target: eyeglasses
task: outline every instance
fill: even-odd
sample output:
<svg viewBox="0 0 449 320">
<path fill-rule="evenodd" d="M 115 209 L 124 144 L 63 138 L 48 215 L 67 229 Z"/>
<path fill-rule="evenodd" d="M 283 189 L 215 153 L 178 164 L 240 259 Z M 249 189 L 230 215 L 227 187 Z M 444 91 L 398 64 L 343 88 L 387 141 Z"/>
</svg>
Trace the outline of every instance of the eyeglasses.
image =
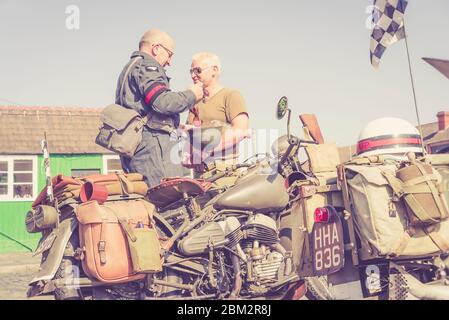
<svg viewBox="0 0 449 320">
<path fill-rule="evenodd" d="M 164 49 L 165 49 L 168 54 L 168 58 L 170 59 L 174 54 L 174 53 L 163 45 L 161 44 L 157 44 L 160 46 Z"/>
<path fill-rule="evenodd" d="M 210 67 L 203 68 L 199 67 L 195 67 L 191 69 L 190 70 L 190 74 L 195 73 L 193 74 L 197 75 L 201 74 L 204 71 L 212 67 L 213 66 L 208 66 Z"/>
</svg>

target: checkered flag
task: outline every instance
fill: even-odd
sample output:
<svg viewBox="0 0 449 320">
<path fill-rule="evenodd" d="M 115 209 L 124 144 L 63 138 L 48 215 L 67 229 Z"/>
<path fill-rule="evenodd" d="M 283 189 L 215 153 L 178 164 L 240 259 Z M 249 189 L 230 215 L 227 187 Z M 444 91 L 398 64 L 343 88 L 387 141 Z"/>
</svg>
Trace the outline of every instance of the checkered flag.
<svg viewBox="0 0 449 320">
<path fill-rule="evenodd" d="M 376 69 L 378 66 L 381 58 L 387 47 L 392 44 L 404 38 L 405 38 L 405 31 L 403 19 L 404 13 L 407 6 L 407 0 L 375 0 L 374 5 L 373 14 L 372 12 L 374 28 L 371 35 L 370 51 L 371 63 Z"/>
</svg>

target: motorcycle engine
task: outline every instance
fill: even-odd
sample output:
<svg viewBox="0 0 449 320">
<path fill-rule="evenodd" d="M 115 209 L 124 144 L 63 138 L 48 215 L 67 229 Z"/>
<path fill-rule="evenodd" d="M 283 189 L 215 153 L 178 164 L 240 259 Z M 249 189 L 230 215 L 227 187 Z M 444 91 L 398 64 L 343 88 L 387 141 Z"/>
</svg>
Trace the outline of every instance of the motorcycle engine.
<svg viewBox="0 0 449 320">
<path fill-rule="evenodd" d="M 247 251 L 247 254 L 250 258 L 251 263 L 250 267 L 252 272 L 251 273 L 252 277 L 249 278 L 250 281 L 259 284 L 265 284 L 277 281 L 278 279 L 279 270 L 284 260 L 283 254 L 273 250 L 269 247 L 265 246 L 263 243 L 261 246 L 257 240 L 253 242 L 253 247 Z"/>
<path fill-rule="evenodd" d="M 247 262 L 247 282 L 251 284 L 250 290 L 262 292 L 266 290 L 268 284 L 276 282 L 283 276 L 285 263 L 285 250 L 280 244 L 275 220 L 268 216 L 261 214 L 257 214 L 250 217 L 245 225 L 242 226 L 243 236 L 243 240 L 240 242 L 242 250 L 245 254 Z"/>
<path fill-rule="evenodd" d="M 291 258 L 280 243 L 276 221 L 268 215 L 262 214 L 255 214 L 249 216 L 245 221 L 232 216 L 226 218 L 218 222 L 209 222 L 202 227 L 192 232 L 191 234 L 181 241 L 178 247 L 182 253 L 188 256 L 207 252 L 208 242 L 212 239 L 216 248 L 220 248 L 224 246 L 234 251 L 234 254 L 240 256 L 240 266 L 243 277 L 243 286 L 249 294 L 254 295 L 264 294 L 270 289 L 270 285 L 279 281 L 290 274 L 291 270 Z"/>
</svg>

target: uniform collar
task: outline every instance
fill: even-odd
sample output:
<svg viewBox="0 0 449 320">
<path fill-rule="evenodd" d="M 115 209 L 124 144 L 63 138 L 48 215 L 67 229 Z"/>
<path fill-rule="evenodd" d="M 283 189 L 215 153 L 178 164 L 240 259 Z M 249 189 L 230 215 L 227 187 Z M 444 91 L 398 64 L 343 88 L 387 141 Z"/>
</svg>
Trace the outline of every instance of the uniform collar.
<svg viewBox="0 0 449 320">
<path fill-rule="evenodd" d="M 161 67 L 162 69 L 162 66 L 150 55 L 144 52 L 140 51 L 136 51 L 132 53 L 131 58 L 131 59 L 139 56 L 143 58 L 145 60 L 149 60 L 153 63 Z"/>
</svg>

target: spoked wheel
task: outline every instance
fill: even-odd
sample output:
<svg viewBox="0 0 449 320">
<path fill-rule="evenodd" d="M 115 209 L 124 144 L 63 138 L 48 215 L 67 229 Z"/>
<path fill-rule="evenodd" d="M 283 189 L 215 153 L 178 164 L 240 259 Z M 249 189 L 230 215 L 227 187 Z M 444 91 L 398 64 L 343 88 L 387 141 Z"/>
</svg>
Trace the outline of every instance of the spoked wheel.
<svg viewBox="0 0 449 320">
<path fill-rule="evenodd" d="M 76 284 L 76 279 L 82 276 L 82 269 L 80 265 L 80 262 L 73 257 L 73 253 L 79 245 L 79 241 L 78 237 L 77 232 L 74 232 L 67 244 L 64 253 L 63 257 L 54 278 L 55 280 L 59 280 L 64 279 L 65 287 L 59 287 L 54 290 L 54 296 L 56 300 L 80 300 L 84 299 L 84 292 Z"/>
<path fill-rule="evenodd" d="M 191 296 L 191 294 L 188 290 L 159 284 L 154 285 L 154 294 L 153 298 L 168 299 L 174 299 L 178 298 Z M 156 279 L 166 282 L 179 285 L 188 284 L 188 277 L 182 274 L 182 272 L 178 272 L 170 268 L 164 266 L 163 271 L 155 275 Z M 159 235 L 162 238 L 168 239 L 174 235 L 176 231 L 168 222 L 168 221 L 164 219 L 163 215 L 154 214 L 154 218 L 156 222 L 156 228 Z"/>
<path fill-rule="evenodd" d="M 305 282 L 307 287 L 306 297 L 311 300 L 335 300 L 335 298 L 330 291 L 327 276 L 321 276 L 319 277 L 311 277 L 305 278 Z"/>
</svg>

